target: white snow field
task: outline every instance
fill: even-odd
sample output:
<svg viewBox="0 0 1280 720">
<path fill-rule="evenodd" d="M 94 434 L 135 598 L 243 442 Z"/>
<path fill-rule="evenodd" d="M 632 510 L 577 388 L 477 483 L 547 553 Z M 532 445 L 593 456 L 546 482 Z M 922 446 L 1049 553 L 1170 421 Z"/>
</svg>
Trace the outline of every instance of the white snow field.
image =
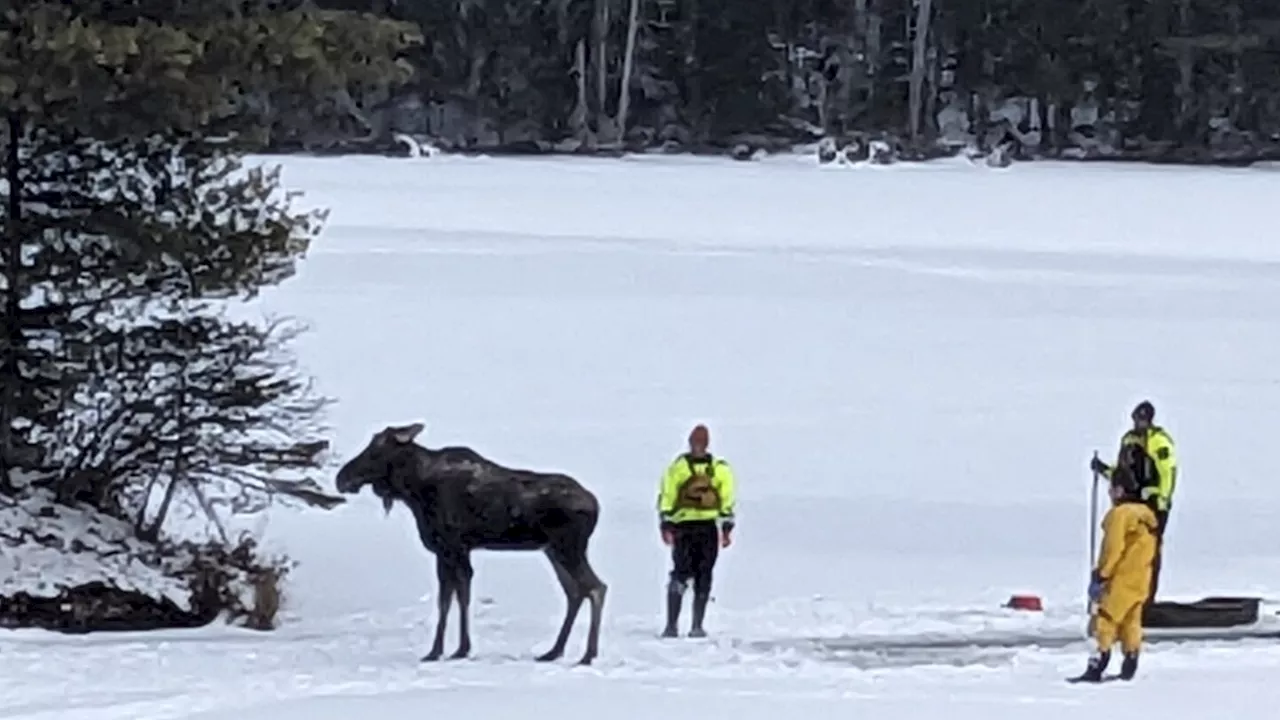
<svg viewBox="0 0 1280 720">
<path fill-rule="evenodd" d="M 280 158 L 289 184 L 332 211 L 327 229 L 293 280 L 262 298 L 266 310 L 308 316 L 315 325 L 300 351 L 336 405 L 335 455 L 345 461 L 384 425 L 424 420 L 426 445 L 467 444 L 503 464 L 570 472 L 599 494 L 604 509 L 590 557 L 609 586 L 600 657 L 592 667 L 575 667 L 586 637 L 585 610 L 562 662 L 540 665 L 531 656 L 549 646 L 564 609 L 559 587 L 540 553 L 477 553 L 472 659 L 421 665 L 434 617 L 434 567 L 403 507 L 388 516 L 366 495 L 331 513 L 273 514 L 267 532 L 298 559 L 286 626 L 268 635 L 212 627 L 196 632 L 65 637 L 29 631 L 0 633 L 0 718 L 270 720 L 553 717 L 559 720 L 719 718 L 1060 719 L 1154 713 L 1164 718 L 1273 718 L 1280 696 L 1280 640 L 1150 645 L 1137 681 L 1084 688 L 1062 682 L 1083 668 L 1087 644 L 883 654 L 834 650 L 821 642 L 895 637 L 957 639 L 970 632 L 1083 633 L 1088 544 L 1089 459 L 1094 449 L 1111 458 L 1135 402 L 1150 397 L 1181 451 L 1181 481 L 1167 546 L 1162 596 L 1181 599 L 1230 594 L 1280 596 L 1280 493 L 1272 451 L 1280 421 L 1280 249 L 1275 220 L 1280 172 L 1039 163 L 995 171 L 961 162 L 890 168 L 823 168 L 799 156 L 752 162 L 646 157 L 612 160 L 436 158 L 428 160 Z M 699 420 L 739 475 L 740 527 L 720 562 L 706 640 L 659 640 L 667 558 L 653 516 L 658 477 Z M 1000 610 L 1011 593 L 1042 595 L 1044 615 Z"/>
</svg>

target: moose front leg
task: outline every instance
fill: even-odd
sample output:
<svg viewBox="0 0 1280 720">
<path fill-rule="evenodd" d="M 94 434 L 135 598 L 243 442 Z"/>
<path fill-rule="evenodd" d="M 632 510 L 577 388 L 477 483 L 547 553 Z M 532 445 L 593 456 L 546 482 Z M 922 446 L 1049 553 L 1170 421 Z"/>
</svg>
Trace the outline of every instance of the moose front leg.
<svg viewBox="0 0 1280 720">
<path fill-rule="evenodd" d="M 429 653 L 423 657 L 421 661 L 436 661 L 442 656 L 448 615 L 450 610 L 453 596 L 456 591 L 456 580 L 457 574 L 452 562 L 441 555 L 437 555 L 436 562 L 437 588 L 437 620 L 433 643 Z"/>
<path fill-rule="evenodd" d="M 469 655 L 471 647 L 469 612 L 471 589 L 471 583 L 474 572 L 468 555 L 464 555 L 454 563 L 455 579 L 455 589 L 457 597 L 459 612 L 459 643 L 455 652 L 451 655 L 451 659 L 462 659 Z"/>
</svg>

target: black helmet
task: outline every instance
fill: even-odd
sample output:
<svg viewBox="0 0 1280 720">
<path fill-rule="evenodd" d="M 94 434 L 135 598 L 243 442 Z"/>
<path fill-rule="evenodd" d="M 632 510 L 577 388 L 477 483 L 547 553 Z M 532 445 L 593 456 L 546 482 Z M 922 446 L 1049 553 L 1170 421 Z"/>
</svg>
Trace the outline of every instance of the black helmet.
<svg viewBox="0 0 1280 720">
<path fill-rule="evenodd" d="M 1134 420 L 1143 420 L 1147 422 L 1153 421 L 1155 412 L 1153 404 L 1149 400 L 1144 400 L 1138 403 L 1132 411 L 1131 415 Z"/>
</svg>

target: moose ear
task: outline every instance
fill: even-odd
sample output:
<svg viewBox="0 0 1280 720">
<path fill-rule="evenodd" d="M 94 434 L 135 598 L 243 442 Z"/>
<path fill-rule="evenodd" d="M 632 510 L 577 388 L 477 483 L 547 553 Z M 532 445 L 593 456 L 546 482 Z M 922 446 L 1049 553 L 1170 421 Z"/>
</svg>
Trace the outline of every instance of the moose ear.
<svg viewBox="0 0 1280 720">
<path fill-rule="evenodd" d="M 407 444 L 413 441 L 425 428 L 424 423 L 415 423 L 404 427 L 394 429 L 391 436 L 398 444 Z"/>
</svg>

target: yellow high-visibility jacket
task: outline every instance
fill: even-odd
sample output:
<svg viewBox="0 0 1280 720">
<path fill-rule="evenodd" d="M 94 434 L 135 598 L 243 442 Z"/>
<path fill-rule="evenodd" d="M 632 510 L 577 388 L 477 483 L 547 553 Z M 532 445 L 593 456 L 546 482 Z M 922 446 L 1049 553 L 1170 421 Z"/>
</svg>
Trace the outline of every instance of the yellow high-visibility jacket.
<svg viewBox="0 0 1280 720">
<path fill-rule="evenodd" d="M 711 455 L 697 459 L 685 453 L 676 457 L 666 470 L 661 480 L 658 501 L 658 509 L 661 522 L 676 524 L 690 521 L 719 519 L 723 527 L 731 529 L 735 521 L 735 477 L 728 463 Z"/>
<path fill-rule="evenodd" d="M 1149 500 L 1153 495 L 1156 499 L 1156 508 L 1163 511 L 1169 511 L 1177 483 L 1177 462 L 1173 439 L 1161 426 L 1152 426 L 1145 431 L 1131 430 L 1122 435 L 1117 463 L 1121 462 L 1126 446 L 1139 446 L 1155 467 L 1157 477 L 1155 485 L 1145 485 L 1142 489 L 1142 500 Z M 1105 474 L 1110 479 L 1112 468 L 1108 468 Z"/>
</svg>

